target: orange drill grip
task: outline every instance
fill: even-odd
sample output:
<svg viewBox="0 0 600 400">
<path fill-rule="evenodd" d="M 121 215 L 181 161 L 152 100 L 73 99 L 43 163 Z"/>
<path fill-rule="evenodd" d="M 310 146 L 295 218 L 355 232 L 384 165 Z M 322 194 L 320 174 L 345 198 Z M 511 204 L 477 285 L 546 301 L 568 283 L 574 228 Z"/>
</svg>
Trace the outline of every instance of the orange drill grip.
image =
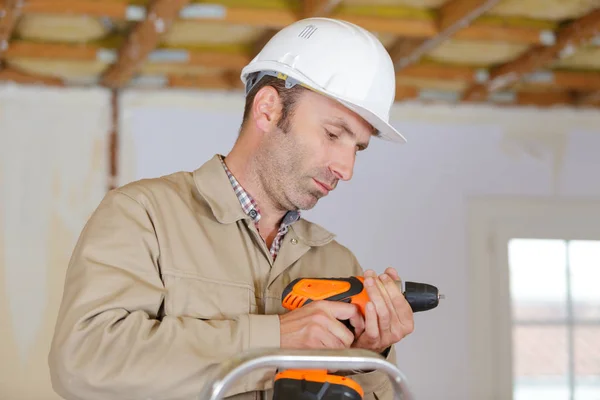
<svg viewBox="0 0 600 400">
<path fill-rule="evenodd" d="M 284 290 L 282 296 L 282 303 L 283 307 L 289 310 L 293 310 L 314 301 L 321 300 L 348 302 L 357 305 L 364 316 L 369 298 L 364 285 L 364 277 L 350 277 L 348 278 L 298 278 L 292 281 Z"/>
</svg>

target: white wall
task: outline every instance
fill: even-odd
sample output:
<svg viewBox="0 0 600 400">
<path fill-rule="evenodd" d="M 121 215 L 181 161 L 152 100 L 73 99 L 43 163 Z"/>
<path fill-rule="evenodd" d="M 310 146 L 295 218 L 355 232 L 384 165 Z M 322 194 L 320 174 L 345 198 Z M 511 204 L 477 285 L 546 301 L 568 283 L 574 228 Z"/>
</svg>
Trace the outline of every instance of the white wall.
<svg viewBox="0 0 600 400">
<path fill-rule="evenodd" d="M 104 194 L 107 181 L 107 142 L 110 120 L 110 98 L 105 90 L 73 90 L 0 85 L 0 400 L 47 400 L 60 398 L 52 392 L 47 364 L 48 353 L 60 301 L 67 264 L 74 244 L 85 222 Z"/>
<path fill-rule="evenodd" d="M 393 110 L 394 123 L 403 128 L 409 143 L 401 147 L 374 140 L 368 152 L 360 155 L 353 181 L 342 186 L 307 216 L 337 233 L 340 241 L 352 248 L 365 267 L 382 271 L 388 264 L 397 267 L 404 279 L 428 282 L 438 285 L 448 297 L 438 309 L 416 316 L 416 332 L 398 346 L 400 368 L 407 374 L 420 399 L 468 399 L 469 373 L 476 365 L 470 365 L 469 302 L 479 300 L 469 298 L 468 254 L 470 245 L 467 226 L 469 199 L 483 196 L 600 198 L 600 162 L 597 156 L 600 145 L 600 114 L 591 112 L 494 110 L 481 107 L 425 107 L 406 105 Z M 0 310 L 4 316 L 0 325 L 0 398 L 21 399 L 53 399 L 49 385 L 46 358 L 62 288 L 67 259 L 81 227 L 103 194 L 107 175 L 106 154 L 110 111 L 107 91 L 15 88 L 0 86 Z M 218 151 L 226 154 L 236 136 L 244 100 L 238 94 L 211 96 L 191 92 L 130 92 L 123 98 L 121 162 L 121 183 L 144 176 L 154 176 L 180 169 L 194 169 Z M 14 157 L 17 151 L 25 152 L 26 158 Z"/>
<path fill-rule="evenodd" d="M 419 399 L 469 399 L 469 380 L 472 369 L 479 366 L 470 364 L 469 302 L 478 300 L 469 298 L 468 254 L 469 242 L 467 223 L 469 199 L 484 196 L 543 197 L 600 197 L 600 156 L 600 114 L 589 112 L 493 109 L 482 107 L 459 107 L 406 105 L 395 109 L 393 116 L 395 125 L 402 128 L 409 141 L 404 147 L 374 140 L 368 151 L 359 156 L 353 181 L 343 184 L 306 216 L 337 233 L 340 241 L 351 248 L 365 267 L 383 271 L 388 265 L 397 268 L 404 279 L 434 283 L 445 293 L 446 299 L 438 309 L 416 315 L 416 331 L 398 346 L 400 367 L 408 376 Z M 217 152 L 226 153 L 236 137 L 243 105 L 241 97 L 233 95 L 220 95 L 212 99 L 189 92 L 172 93 L 156 96 L 131 92 L 124 100 L 125 109 L 122 136 L 125 145 L 123 181 L 167 173 L 180 169 L 194 169 Z"/>
</svg>

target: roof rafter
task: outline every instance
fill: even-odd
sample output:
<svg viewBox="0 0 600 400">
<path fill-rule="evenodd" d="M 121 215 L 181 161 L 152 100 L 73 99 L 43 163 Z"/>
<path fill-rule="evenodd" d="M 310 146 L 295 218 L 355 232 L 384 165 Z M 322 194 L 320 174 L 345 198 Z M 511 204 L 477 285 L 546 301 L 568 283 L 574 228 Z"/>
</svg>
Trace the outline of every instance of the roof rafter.
<svg viewBox="0 0 600 400">
<path fill-rule="evenodd" d="M 371 6 L 372 14 L 354 14 L 335 9 L 339 0 L 310 0 L 305 3 L 305 10 L 312 9 L 321 10 L 321 15 L 328 15 L 355 23 L 371 31 L 421 39 L 435 38 L 441 33 L 434 19 L 415 19 L 403 17 L 387 17 L 374 15 L 378 6 Z M 202 12 L 202 7 L 208 7 L 212 4 L 194 3 L 184 7 L 182 18 L 190 20 L 205 21 L 216 21 L 233 24 L 239 24 L 262 28 L 281 29 L 297 20 L 299 16 L 293 9 L 261 8 L 241 5 L 231 6 L 218 6 L 222 9 L 216 13 Z M 23 3 L 22 14 L 39 13 L 77 15 L 86 15 L 100 17 L 109 17 L 122 20 L 133 20 L 140 14 L 136 10 L 137 5 L 131 4 L 124 0 L 29 0 Z M 491 24 L 476 21 L 455 33 L 455 38 L 489 40 L 500 40 L 513 43 L 534 44 L 542 44 L 544 35 L 549 33 L 546 28 L 535 26 L 508 26 L 500 24 Z M 460 0 L 468 3 L 475 0 Z M 312 15 L 303 10 L 303 15 Z M 329 10 L 329 14 L 324 14 L 323 10 Z M 451 21 L 451 13 L 446 20 Z"/>
<path fill-rule="evenodd" d="M 535 47 L 516 59 L 491 70 L 487 82 L 474 85 L 463 94 L 463 99 L 469 101 L 482 101 L 492 92 L 509 87 L 522 80 L 526 74 L 533 73 L 539 69 L 547 66 L 559 58 L 567 57 L 575 52 L 576 48 L 591 40 L 600 33 L 600 7 L 578 19 L 559 30 L 555 44 L 547 47 Z"/>
<path fill-rule="evenodd" d="M 13 82 L 21 84 L 37 85 L 41 85 L 61 87 L 65 86 L 64 82 L 58 78 L 34 75 L 22 72 L 12 68 L 4 68 L 0 70 L 0 81 L 4 81 Z"/>
<path fill-rule="evenodd" d="M 149 5 L 146 14 L 146 18 L 142 21 L 136 24 L 128 36 L 118 53 L 118 60 L 106 70 L 101 80 L 101 84 L 108 87 L 115 88 L 121 87 L 129 81 L 145 61 L 147 57 L 157 46 L 163 34 L 168 31 L 172 23 L 178 17 L 180 10 L 191 0 L 153 0 Z"/>
<path fill-rule="evenodd" d="M 0 60 L 2 59 L 5 52 L 9 46 L 9 42 L 16 24 L 16 22 L 21 13 L 22 5 L 22 1 L 18 0 L 4 0 L 0 2 Z"/>
<path fill-rule="evenodd" d="M 441 7 L 438 19 L 438 33 L 434 36 L 428 39 L 400 38 L 390 47 L 390 55 L 391 55 L 397 70 L 403 68 L 420 60 L 424 55 L 438 46 L 461 30 L 467 27 L 476 19 L 488 11 L 497 4 L 501 0 L 452 0 Z"/>
</svg>

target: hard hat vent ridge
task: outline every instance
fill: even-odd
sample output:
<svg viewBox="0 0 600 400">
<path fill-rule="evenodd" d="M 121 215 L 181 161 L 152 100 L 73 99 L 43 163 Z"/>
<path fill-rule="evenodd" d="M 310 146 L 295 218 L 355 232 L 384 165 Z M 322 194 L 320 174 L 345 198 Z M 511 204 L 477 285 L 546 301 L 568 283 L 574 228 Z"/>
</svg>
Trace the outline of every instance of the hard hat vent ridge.
<svg viewBox="0 0 600 400">
<path fill-rule="evenodd" d="M 308 39 L 316 32 L 318 28 L 314 25 L 311 24 L 307 26 L 297 35 L 301 38 Z"/>
</svg>

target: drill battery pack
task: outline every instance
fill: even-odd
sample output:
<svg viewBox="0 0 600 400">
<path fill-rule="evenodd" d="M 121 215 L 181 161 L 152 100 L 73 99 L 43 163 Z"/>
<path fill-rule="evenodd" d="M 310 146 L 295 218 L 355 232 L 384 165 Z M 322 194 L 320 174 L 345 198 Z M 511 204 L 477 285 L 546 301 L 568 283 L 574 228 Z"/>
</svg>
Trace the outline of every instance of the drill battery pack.
<svg viewBox="0 0 600 400">
<path fill-rule="evenodd" d="M 364 395 L 363 389 L 357 382 L 347 377 L 329 374 L 327 370 L 286 370 L 276 374 L 274 382 L 274 389 L 273 400 L 362 400 Z"/>
</svg>

